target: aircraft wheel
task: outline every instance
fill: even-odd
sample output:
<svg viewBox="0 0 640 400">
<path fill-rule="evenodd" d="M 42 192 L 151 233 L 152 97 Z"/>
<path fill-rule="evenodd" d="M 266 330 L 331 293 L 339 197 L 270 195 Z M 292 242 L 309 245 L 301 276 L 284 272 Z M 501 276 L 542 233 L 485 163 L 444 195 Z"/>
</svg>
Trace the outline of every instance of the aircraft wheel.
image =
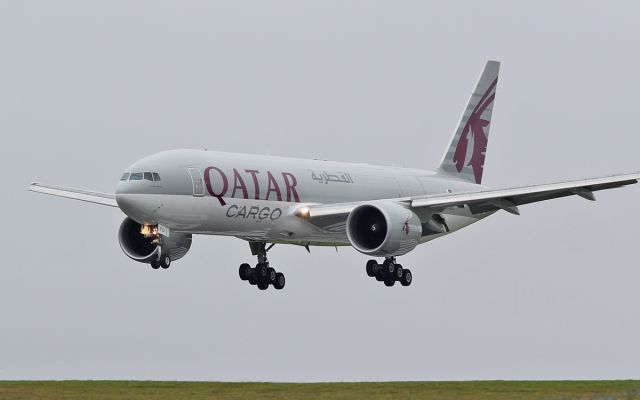
<svg viewBox="0 0 640 400">
<path fill-rule="evenodd" d="M 367 274 L 369 277 L 373 277 L 376 275 L 376 271 L 378 268 L 378 264 L 376 260 L 369 260 L 366 265 L 366 270 Z"/>
<path fill-rule="evenodd" d="M 248 282 L 252 285 L 256 285 L 257 283 L 257 281 L 254 275 L 252 275 L 248 278 Z"/>
<path fill-rule="evenodd" d="M 165 269 L 169 268 L 171 264 L 171 259 L 169 255 L 165 255 L 163 256 L 162 256 L 159 263 L 162 268 Z"/>
<path fill-rule="evenodd" d="M 395 282 L 395 280 L 385 280 L 384 283 L 387 287 L 390 287 L 394 286 Z"/>
<path fill-rule="evenodd" d="M 402 278 L 400 281 L 403 286 L 409 286 L 412 282 L 412 274 L 410 270 L 408 269 L 404 269 L 403 273 Z"/>
<path fill-rule="evenodd" d="M 258 285 L 257 285 L 260 290 L 266 290 L 268 288 L 269 284 L 267 283 L 258 283 Z"/>
<path fill-rule="evenodd" d="M 385 279 L 383 271 L 379 270 L 375 275 L 375 279 L 378 281 L 384 281 Z"/>
<path fill-rule="evenodd" d="M 261 263 L 260 263 L 256 265 L 256 269 L 255 270 L 257 277 L 258 280 L 266 280 L 268 273 L 268 268 L 265 264 Z"/>
<path fill-rule="evenodd" d="M 393 276 L 396 281 L 400 281 L 402 279 L 403 275 L 403 267 L 399 264 L 395 264 L 395 268 L 394 271 Z"/>
<path fill-rule="evenodd" d="M 384 273 L 390 276 L 393 276 L 393 273 L 395 269 L 394 263 L 392 260 L 388 259 L 386 259 L 383 263 L 383 268 Z"/>
<path fill-rule="evenodd" d="M 270 284 L 274 284 L 275 283 L 277 278 L 277 274 L 274 268 L 269 267 L 268 269 L 267 267 L 267 280 Z"/>
<path fill-rule="evenodd" d="M 273 285 L 275 289 L 280 290 L 284 288 L 285 284 L 285 277 L 283 273 L 277 273 L 276 275 L 276 279 Z"/>
<path fill-rule="evenodd" d="M 239 270 L 239 276 L 241 280 L 248 280 L 249 278 L 250 273 L 251 269 L 250 265 L 246 263 L 244 263 L 240 265 Z"/>
<path fill-rule="evenodd" d="M 156 261 L 154 260 L 153 262 L 152 260 L 150 264 L 153 269 L 158 269 L 160 268 L 160 264 Z"/>
</svg>

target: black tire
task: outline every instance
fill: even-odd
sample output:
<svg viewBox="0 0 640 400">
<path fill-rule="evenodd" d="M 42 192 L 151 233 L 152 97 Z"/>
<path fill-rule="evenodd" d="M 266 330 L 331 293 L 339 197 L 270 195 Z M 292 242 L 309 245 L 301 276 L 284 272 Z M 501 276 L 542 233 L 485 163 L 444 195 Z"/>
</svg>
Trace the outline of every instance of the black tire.
<svg viewBox="0 0 640 400">
<path fill-rule="evenodd" d="M 393 276 L 393 273 L 395 268 L 394 264 L 392 260 L 387 259 L 383 262 L 382 269 L 385 275 L 389 276 Z"/>
<path fill-rule="evenodd" d="M 156 261 L 154 260 L 155 261 L 151 261 L 150 264 L 153 269 L 158 269 L 160 268 L 160 264 Z"/>
<path fill-rule="evenodd" d="M 387 287 L 390 287 L 394 286 L 395 282 L 395 280 L 385 280 L 384 283 Z"/>
<path fill-rule="evenodd" d="M 285 277 L 283 273 L 277 273 L 276 275 L 276 279 L 273 285 L 275 289 L 280 290 L 284 288 L 285 284 Z"/>
<path fill-rule="evenodd" d="M 268 269 L 267 267 L 267 280 L 270 284 L 274 284 L 275 283 L 277 278 L 277 274 L 274 268 L 269 267 Z"/>
<path fill-rule="evenodd" d="M 240 265 L 239 270 L 239 276 L 241 280 L 248 280 L 249 278 L 251 268 L 249 264 L 245 263 L 244 263 Z"/>
<path fill-rule="evenodd" d="M 402 279 L 403 275 L 403 267 L 399 264 L 395 264 L 394 274 L 393 276 L 396 281 L 400 281 Z"/>
<path fill-rule="evenodd" d="M 256 265 L 256 269 L 255 270 L 257 278 L 260 282 L 266 280 L 267 276 L 268 268 L 266 264 L 260 263 Z"/>
<path fill-rule="evenodd" d="M 163 255 L 160 260 L 160 263 L 159 263 L 162 268 L 165 269 L 169 268 L 171 264 L 171 259 L 169 255 Z"/>
<path fill-rule="evenodd" d="M 248 278 L 248 282 L 252 285 L 256 285 L 257 283 L 257 281 L 254 275 L 252 275 Z"/>
<path fill-rule="evenodd" d="M 384 272 L 381 270 L 379 270 L 375 275 L 375 279 L 378 281 L 384 281 L 385 279 Z"/>
<path fill-rule="evenodd" d="M 379 266 L 376 260 L 369 260 L 366 265 L 366 271 L 368 276 L 370 277 L 374 277 Z"/>
<path fill-rule="evenodd" d="M 268 289 L 269 285 L 268 283 L 258 283 L 258 285 L 257 285 L 260 290 L 264 290 Z"/>
<path fill-rule="evenodd" d="M 410 270 L 408 269 L 404 269 L 402 278 L 400 281 L 403 286 L 410 286 L 412 282 L 412 274 Z"/>
</svg>

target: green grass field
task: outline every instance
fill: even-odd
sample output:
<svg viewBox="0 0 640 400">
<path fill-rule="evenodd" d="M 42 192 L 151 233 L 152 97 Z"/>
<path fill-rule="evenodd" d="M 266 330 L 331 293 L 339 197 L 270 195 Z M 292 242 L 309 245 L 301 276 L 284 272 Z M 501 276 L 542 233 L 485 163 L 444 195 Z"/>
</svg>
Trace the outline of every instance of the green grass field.
<svg viewBox="0 0 640 400">
<path fill-rule="evenodd" d="M 93 399 L 97 400 L 126 399 L 134 400 L 151 399 L 435 399 L 439 400 L 490 399 L 547 399 L 552 400 L 575 399 L 640 399 L 640 381 L 490 381 L 468 382 L 401 382 L 379 383 L 322 383 L 300 384 L 276 383 L 174 382 L 127 381 L 0 381 L 0 400 L 27 399 L 31 400 L 64 399 Z"/>
</svg>

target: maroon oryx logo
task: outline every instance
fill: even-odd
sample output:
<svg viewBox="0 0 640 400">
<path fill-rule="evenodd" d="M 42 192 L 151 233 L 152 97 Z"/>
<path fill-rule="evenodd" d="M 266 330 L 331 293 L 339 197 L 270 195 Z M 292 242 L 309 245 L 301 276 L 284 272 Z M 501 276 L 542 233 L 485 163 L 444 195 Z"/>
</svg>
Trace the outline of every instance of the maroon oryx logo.
<svg viewBox="0 0 640 400">
<path fill-rule="evenodd" d="M 482 176 L 488 139 L 483 129 L 491 122 L 480 118 L 488 106 L 492 104 L 495 98 L 495 94 L 494 90 L 497 84 L 497 77 L 488 88 L 469 117 L 465 125 L 456 148 L 454 156 L 454 161 L 458 172 L 462 171 L 467 156 L 469 144 L 469 135 L 471 134 L 473 138 L 473 152 L 466 166 L 472 167 L 476 183 L 481 183 Z"/>
</svg>

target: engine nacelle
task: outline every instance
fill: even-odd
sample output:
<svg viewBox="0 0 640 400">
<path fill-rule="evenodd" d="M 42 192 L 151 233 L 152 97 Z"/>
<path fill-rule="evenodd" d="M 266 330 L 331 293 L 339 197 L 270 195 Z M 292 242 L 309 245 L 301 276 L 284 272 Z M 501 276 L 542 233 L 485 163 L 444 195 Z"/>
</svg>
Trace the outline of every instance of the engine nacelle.
<svg viewBox="0 0 640 400">
<path fill-rule="evenodd" d="M 353 209 L 347 219 L 346 230 L 348 238 L 354 248 L 364 254 L 375 256 L 398 256 L 406 254 L 417 246 L 422 235 L 422 226 L 419 217 L 412 211 L 394 202 L 386 200 L 368 202 Z"/>
<path fill-rule="evenodd" d="M 192 240 L 192 234 L 175 233 L 171 233 L 170 237 L 160 236 L 157 231 L 157 227 L 144 226 L 127 217 L 122 223 L 119 230 L 118 237 L 120 245 L 123 251 L 127 256 L 136 261 L 146 263 L 159 259 L 160 254 L 169 254 L 172 261 L 180 259 L 187 253 L 191 246 Z"/>
</svg>

